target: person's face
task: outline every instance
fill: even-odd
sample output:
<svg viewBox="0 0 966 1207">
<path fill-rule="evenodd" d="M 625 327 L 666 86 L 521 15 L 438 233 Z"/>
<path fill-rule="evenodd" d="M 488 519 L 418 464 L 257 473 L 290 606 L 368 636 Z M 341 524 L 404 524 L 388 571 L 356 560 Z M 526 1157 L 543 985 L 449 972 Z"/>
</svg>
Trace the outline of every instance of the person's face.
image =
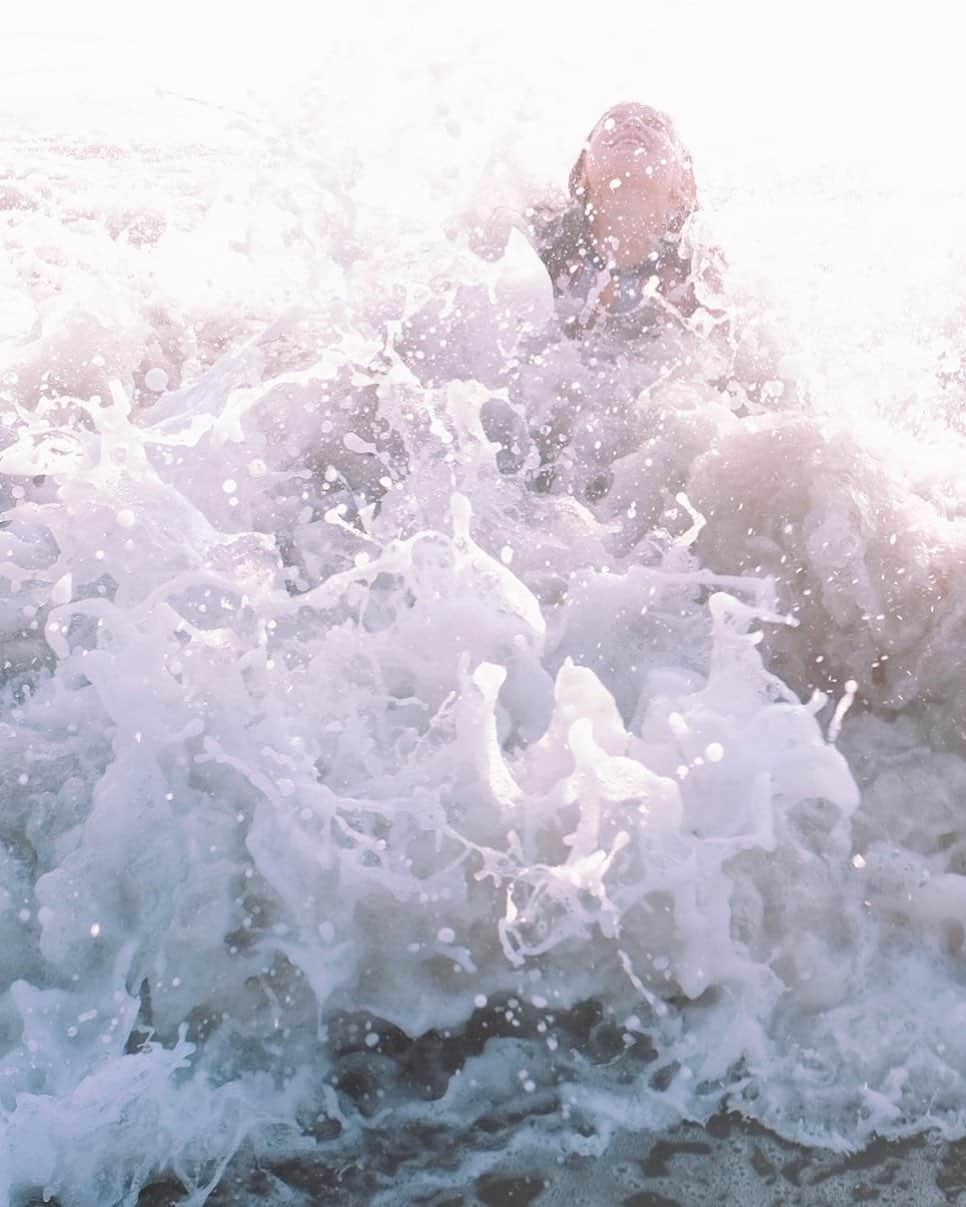
<svg viewBox="0 0 966 1207">
<path fill-rule="evenodd" d="M 667 229 L 673 217 L 682 207 L 686 190 L 686 167 L 675 135 L 668 120 L 657 111 L 641 104 L 622 104 L 608 111 L 593 130 L 587 144 L 584 161 L 584 176 L 589 200 L 596 210 L 607 215 L 610 225 L 659 232 Z"/>
</svg>

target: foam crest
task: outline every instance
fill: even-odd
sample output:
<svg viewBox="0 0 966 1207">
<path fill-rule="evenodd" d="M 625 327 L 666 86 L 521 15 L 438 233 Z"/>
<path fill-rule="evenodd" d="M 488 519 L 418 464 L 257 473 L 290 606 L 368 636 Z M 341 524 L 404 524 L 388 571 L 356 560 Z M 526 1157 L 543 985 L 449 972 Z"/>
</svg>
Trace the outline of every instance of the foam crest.
<svg viewBox="0 0 966 1207">
<path fill-rule="evenodd" d="M 563 339 L 542 267 L 516 226 L 482 232 L 469 215 L 509 183 L 478 180 L 456 119 L 413 80 L 399 82 L 432 133 L 424 147 L 394 113 L 339 112 L 336 91 L 310 87 L 286 112 L 255 106 L 213 123 L 210 149 L 118 145 L 113 156 L 70 141 L 71 155 L 41 138 L 24 139 L 25 172 L 4 182 L 6 289 L 19 299 L 4 325 L 0 472 L 0 1169 L 8 1194 L 133 1203 L 152 1178 L 177 1176 L 200 1204 L 234 1161 L 308 1153 L 348 1165 L 384 1136 L 423 1150 L 428 1126 L 566 1153 L 601 1154 L 619 1126 L 651 1128 L 733 1107 L 794 1138 L 843 1147 L 940 1123 L 953 1135 L 966 1129 L 961 1069 L 963 686 L 953 650 L 964 623 L 962 507 L 947 460 L 922 456 L 913 479 L 897 465 L 893 420 L 832 422 L 758 310 L 737 287 L 733 330 L 707 320 L 661 328 L 642 346 Z M 398 134 L 426 204 L 392 203 L 385 143 Z M 489 120 L 475 92 L 476 144 L 529 146 L 506 112 Z M 495 1152 L 464 1143 L 462 1178 L 490 1167 Z"/>
</svg>

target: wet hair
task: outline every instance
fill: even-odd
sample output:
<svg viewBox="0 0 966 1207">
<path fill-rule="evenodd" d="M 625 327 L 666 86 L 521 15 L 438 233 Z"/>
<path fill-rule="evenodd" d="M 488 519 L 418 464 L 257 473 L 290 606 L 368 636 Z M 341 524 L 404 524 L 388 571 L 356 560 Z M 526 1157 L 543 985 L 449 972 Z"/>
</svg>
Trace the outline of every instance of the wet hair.
<svg viewBox="0 0 966 1207">
<path fill-rule="evenodd" d="M 536 207 L 531 218 L 531 228 L 534 244 L 552 282 L 555 295 L 567 292 L 568 278 L 580 268 L 581 264 L 595 255 L 595 247 L 589 222 L 582 206 L 572 204 L 561 210 L 551 206 Z"/>
</svg>

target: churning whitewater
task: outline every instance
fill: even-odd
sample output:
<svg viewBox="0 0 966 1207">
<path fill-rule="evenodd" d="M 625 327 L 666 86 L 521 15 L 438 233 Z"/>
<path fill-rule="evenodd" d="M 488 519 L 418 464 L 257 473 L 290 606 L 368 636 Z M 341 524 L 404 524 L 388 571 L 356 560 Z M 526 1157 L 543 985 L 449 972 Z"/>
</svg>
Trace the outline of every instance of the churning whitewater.
<svg viewBox="0 0 966 1207">
<path fill-rule="evenodd" d="M 233 1161 L 308 1158 L 335 1169 L 368 1154 L 371 1203 L 462 1184 L 508 1159 L 603 1154 L 617 1128 L 656 1129 L 732 1108 L 791 1139 L 842 1149 L 929 1129 L 966 1134 L 966 674 L 966 501 L 955 330 L 917 328 L 882 302 L 858 319 L 831 291 L 811 347 L 792 313 L 817 280 L 788 249 L 766 268 L 740 233 L 765 203 L 754 178 L 738 193 L 707 139 L 704 221 L 732 264 L 726 325 L 699 316 L 632 346 L 563 336 L 544 270 L 514 217 L 551 192 L 595 105 L 524 115 L 469 73 L 463 113 L 404 78 L 403 107 L 429 142 L 406 141 L 393 113 L 345 113 L 331 78 L 285 106 L 217 106 L 164 95 L 69 122 L 43 113 L 4 136 L 0 217 L 0 1200 L 43 1191 L 64 1204 L 135 1203 L 144 1185 L 171 1178 L 203 1203 Z M 877 254 L 876 231 L 852 238 L 845 184 L 821 254 Z M 511 137 L 525 119 L 550 129 L 548 159 L 519 166 L 540 129 Z M 896 352 L 840 363 L 849 342 L 876 338 Z M 815 206 L 836 202 L 839 182 L 807 180 Z M 779 217 L 760 215 L 760 239 L 782 248 Z M 875 210 L 883 245 L 898 193 Z M 433 160 L 417 205 L 398 200 Z M 949 255 L 927 268 L 941 284 L 958 271 Z"/>
</svg>

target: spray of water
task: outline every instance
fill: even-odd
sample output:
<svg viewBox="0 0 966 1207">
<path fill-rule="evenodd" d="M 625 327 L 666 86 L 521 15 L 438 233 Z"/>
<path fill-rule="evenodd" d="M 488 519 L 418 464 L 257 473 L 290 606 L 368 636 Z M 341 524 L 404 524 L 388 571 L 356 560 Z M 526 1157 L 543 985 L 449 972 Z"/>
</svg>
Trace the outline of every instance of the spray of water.
<svg viewBox="0 0 966 1207">
<path fill-rule="evenodd" d="M 412 1186 L 434 1187 L 431 1147 L 404 1139 L 430 1125 L 462 1141 L 462 1177 L 486 1168 L 493 1155 L 464 1137 L 483 1115 L 512 1148 L 600 1154 L 618 1125 L 651 1128 L 733 1106 L 792 1138 L 848 1149 L 877 1134 L 966 1130 L 962 1012 L 966 688 L 956 660 L 966 615 L 958 302 L 962 170 L 944 154 L 940 84 L 893 98 L 893 31 L 833 28 L 831 10 L 800 16 L 804 70 L 764 10 L 734 31 L 718 12 L 657 5 L 646 29 L 631 8 L 577 21 L 493 10 L 479 28 L 457 34 L 439 11 L 383 8 L 334 24 L 324 51 L 284 26 L 231 30 L 233 57 L 201 30 L 182 60 L 167 56 L 183 25 L 138 48 L 118 26 L 105 41 L 20 39 L 42 50 L 2 102 L 14 115 L 0 187 L 0 1195 L 41 1188 L 69 1203 L 132 1202 L 152 1177 L 175 1176 L 203 1203 L 236 1155 L 355 1154 L 363 1136 L 399 1137 Z M 552 196 L 596 112 L 619 96 L 640 96 L 674 112 L 698 163 L 706 229 L 729 259 L 729 336 L 694 325 L 647 346 L 589 349 L 560 336 L 542 266 L 518 230 L 487 259 L 490 218 Z M 864 46 L 867 101 L 849 108 L 838 80 Z M 282 87 L 280 61 L 309 77 Z"/>
</svg>

